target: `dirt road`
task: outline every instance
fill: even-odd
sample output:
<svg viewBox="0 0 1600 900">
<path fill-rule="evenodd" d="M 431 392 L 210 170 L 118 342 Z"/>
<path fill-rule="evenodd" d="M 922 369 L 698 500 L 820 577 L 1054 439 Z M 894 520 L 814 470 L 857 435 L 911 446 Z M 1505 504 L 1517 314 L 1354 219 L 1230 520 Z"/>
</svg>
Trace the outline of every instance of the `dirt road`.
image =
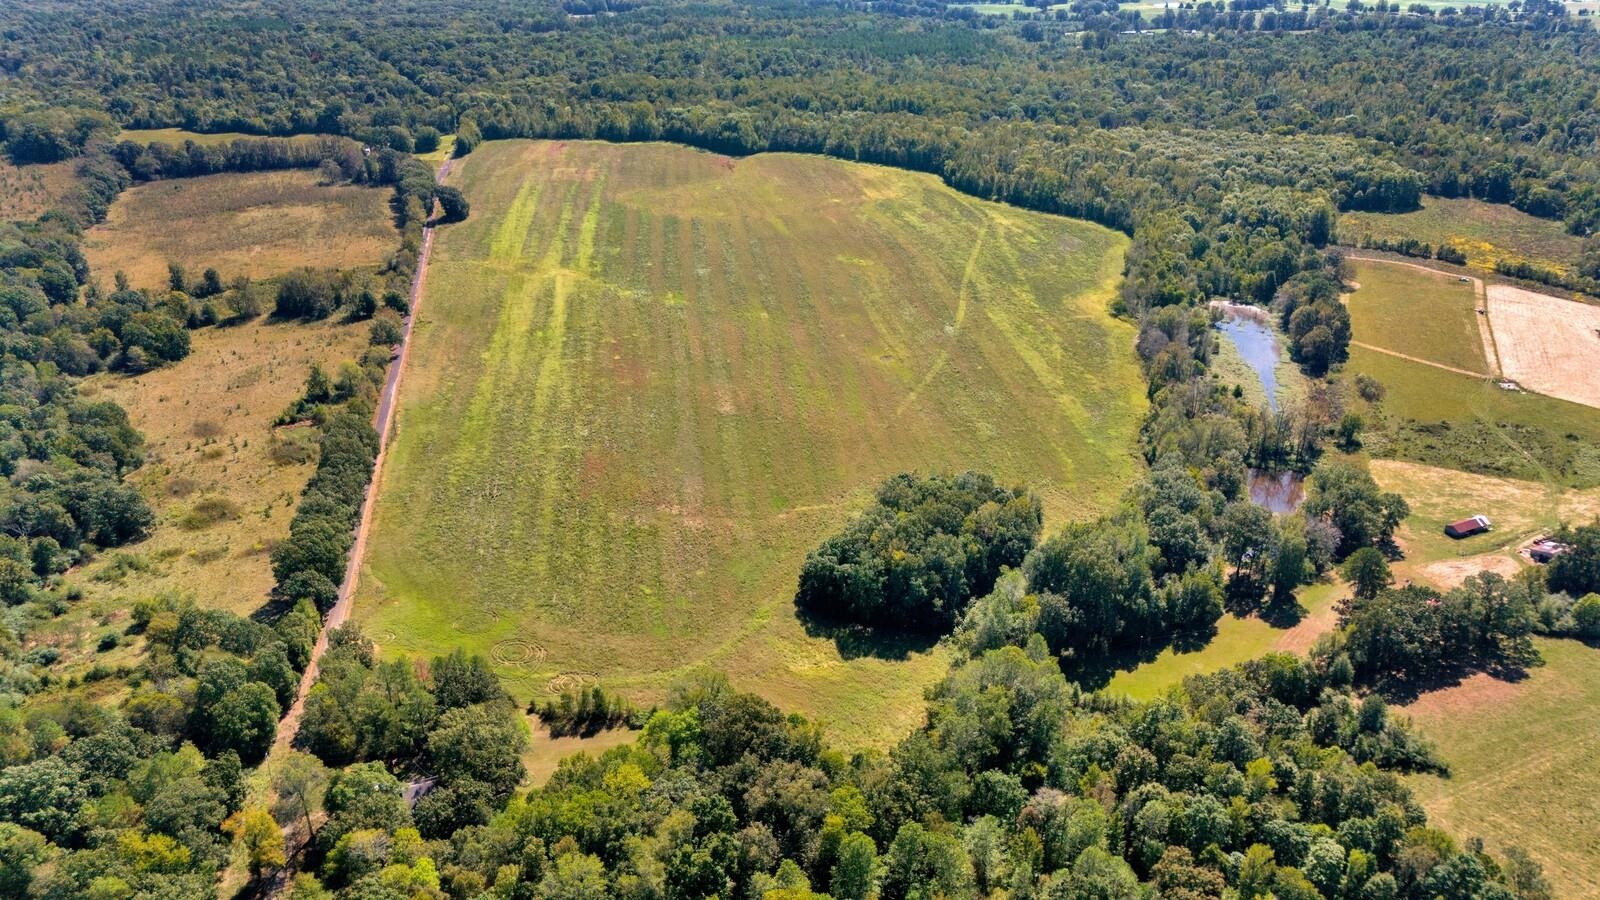
<svg viewBox="0 0 1600 900">
<path fill-rule="evenodd" d="M 425 278 L 435 230 L 428 226 L 424 232 L 411 288 L 410 303 L 399 354 L 390 367 L 376 407 L 373 424 L 379 436 L 379 448 L 364 499 L 359 520 L 336 603 L 324 617 L 323 626 L 297 691 L 295 700 L 280 721 L 272 752 L 274 757 L 288 750 L 298 727 L 306 697 L 317 676 L 320 658 L 327 648 L 329 631 L 346 623 L 351 609 L 389 441 L 400 383 L 409 357 L 412 331 L 421 305 Z M 454 160 L 445 160 L 435 177 L 442 181 Z"/>
</svg>

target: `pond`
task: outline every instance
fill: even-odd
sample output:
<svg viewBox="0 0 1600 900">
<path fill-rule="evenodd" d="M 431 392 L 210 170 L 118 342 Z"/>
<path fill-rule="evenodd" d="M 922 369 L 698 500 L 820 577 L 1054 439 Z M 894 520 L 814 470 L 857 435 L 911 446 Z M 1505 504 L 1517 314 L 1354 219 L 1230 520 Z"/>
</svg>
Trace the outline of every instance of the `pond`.
<svg viewBox="0 0 1600 900">
<path fill-rule="evenodd" d="M 1257 376 L 1265 392 L 1269 409 L 1277 412 L 1277 391 L 1276 368 L 1280 358 L 1276 335 L 1262 309 L 1235 304 L 1219 304 L 1225 314 L 1218 327 Z"/>
<path fill-rule="evenodd" d="M 1251 501 L 1277 516 L 1295 511 L 1305 499 L 1304 476 L 1291 470 L 1262 470 L 1251 468 L 1248 472 L 1248 488 Z"/>
</svg>

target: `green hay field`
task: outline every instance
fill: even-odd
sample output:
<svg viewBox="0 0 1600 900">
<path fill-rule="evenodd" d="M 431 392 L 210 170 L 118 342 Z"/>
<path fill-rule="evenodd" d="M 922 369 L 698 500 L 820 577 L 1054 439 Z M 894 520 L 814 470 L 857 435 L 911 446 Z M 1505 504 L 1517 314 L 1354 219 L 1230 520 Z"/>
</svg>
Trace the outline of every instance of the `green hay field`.
<svg viewBox="0 0 1600 900">
<path fill-rule="evenodd" d="M 1430 693 L 1405 709 L 1419 730 L 1433 741 L 1452 771 L 1450 777 L 1414 776 L 1407 779 L 1433 824 L 1461 837 L 1482 836 L 1491 851 L 1519 845 L 1541 863 L 1558 897 L 1600 897 L 1600 768 L 1594 764 L 1600 749 L 1600 719 L 1593 714 L 1600 702 L 1600 651 L 1575 641 L 1542 639 L 1535 642 L 1546 663 L 1517 683 L 1476 675 L 1456 687 Z"/>
<path fill-rule="evenodd" d="M 301 266 L 324 268 L 377 267 L 396 247 L 399 241 L 388 206 L 391 191 L 354 185 L 320 186 L 315 171 L 292 170 L 240 174 L 224 174 L 152 182 L 127 189 L 112 205 L 105 221 L 89 230 L 84 247 L 92 269 L 108 288 L 115 271 L 125 271 L 134 287 L 165 288 L 168 262 L 183 264 L 194 278 L 206 267 L 216 267 L 225 279 L 242 274 L 255 278 L 271 277 Z"/>
<path fill-rule="evenodd" d="M 1492 272 L 1497 261 L 1525 261 L 1562 272 L 1571 272 L 1581 250 L 1582 238 L 1569 234 L 1560 221 L 1536 218 L 1508 205 L 1428 196 L 1424 197 L 1421 210 L 1398 214 L 1353 212 L 1342 215 L 1337 228 L 1341 242 L 1355 244 L 1364 235 L 1388 239 L 1414 238 L 1435 246 L 1448 243 L 1466 253 L 1469 267 Z"/>
<path fill-rule="evenodd" d="M 1359 286 L 1347 298 L 1354 340 L 1399 353 L 1473 372 L 1492 373 L 1480 338 L 1475 286 L 1452 274 L 1427 272 L 1407 266 L 1354 260 L 1349 262 L 1350 273 Z"/>
<path fill-rule="evenodd" d="M 1376 407 L 1360 403 L 1369 428 L 1364 440 L 1373 455 L 1480 473 L 1578 487 L 1600 486 L 1600 412 L 1588 407 L 1531 393 L 1503 390 L 1487 379 L 1476 378 L 1353 346 L 1345 372 L 1348 377 L 1361 372 L 1379 380 L 1387 395 Z"/>
<path fill-rule="evenodd" d="M 1108 317 L 1126 240 L 1100 227 L 970 199 L 923 175 L 790 154 L 736 160 L 668 145 L 506 142 L 482 146 L 451 173 L 472 203 L 472 218 L 438 233 L 355 615 L 388 652 L 436 653 L 458 645 L 489 654 L 520 698 L 595 679 L 648 702 L 681 673 L 709 665 L 788 708 L 818 716 L 847 744 L 884 744 L 918 721 L 923 687 L 945 670 L 939 649 L 862 648 L 808 633 L 793 611 L 792 595 L 803 554 L 862 507 L 876 483 L 893 472 L 982 468 L 1036 487 L 1052 524 L 1101 512 L 1136 477 L 1135 432 L 1145 405 L 1130 326 Z"/>
</svg>

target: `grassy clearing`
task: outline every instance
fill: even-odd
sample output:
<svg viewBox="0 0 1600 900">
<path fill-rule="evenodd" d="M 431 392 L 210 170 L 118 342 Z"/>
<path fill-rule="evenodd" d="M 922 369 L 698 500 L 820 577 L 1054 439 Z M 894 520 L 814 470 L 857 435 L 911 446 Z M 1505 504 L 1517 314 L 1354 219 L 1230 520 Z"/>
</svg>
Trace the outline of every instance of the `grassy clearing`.
<svg viewBox="0 0 1600 900">
<path fill-rule="evenodd" d="M 1600 485 L 1600 412 L 1581 405 L 1536 394 L 1501 389 L 1488 379 L 1476 378 L 1353 346 L 1344 375 L 1366 374 L 1380 381 L 1387 393 L 1380 405 L 1360 405 L 1369 425 L 1366 442 L 1373 456 L 1401 459 L 1470 472 L 1581 487 Z"/>
<path fill-rule="evenodd" d="M 548 781 L 562 759 L 580 753 L 598 756 L 608 749 L 630 743 L 637 739 L 641 732 L 624 728 L 611 729 L 586 737 L 573 736 L 554 738 L 538 719 L 530 716 L 528 722 L 531 735 L 530 745 L 521 758 L 527 774 L 524 787 L 542 786 Z"/>
<path fill-rule="evenodd" d="M 1452 777 L 1414 776 L 1407 779 L 1434 823 L 1460 837 L 1482 836 L 1494 851 L 1518 844 L 1542 863 L 1559 897 L 1600 897 L 1600 774 L 1591 763 L 1600 748 L 1600 727 L 1592 712 L 1600 698 L 1600 651 L 1566 639 L 1536 641 L 1546 663 L 1518 682 L 1501 681 L 1480 673 L 1453 687 L 1427 694 L 1406 708 L 1417 728 L 1433 741 L 1452 769 Z M 1532 482 L 1486 477 L 1408 463 L 1377 460 L 1371 470 L 1383 488 L 1403 492 L 1413 509 L 1397 535 L 1407 557 L 1395 566 L 1395 577 L 1449 587 L 1484 569 L 1511 574 L 1523 565 L 1514 554 L 1520 542 L 1563 521 L 1584 521 L 1600 513 L 1600 489 L 1563 490 Z M 1465 510 L 1487 512 L 1496 524 L 1493 532 L 1456 542 L 1442 536 L 1443 523 Z"/>
<path fill-rule="evenodd" d="M 3 218 L 7 220 L 31 220 L 53 207 L 76 187 L 76 161 L 71 160 L 57 163 L 21 166 L 16 166 L 0 157 L 0 209 L 4 209 Z"/>
<path fill-rule="evenodd" d="M 201 133 L 178 128 L 163 128 L 159 129 L 123 129 L 117 136 L 117 141 L 127 141 L 144 145 L 155 143 L 179 145 L 190 142 L 203 146 L 212 146 L 230 143 L 237 140 L 255 139 L 261 136 L 237 132 Z"/>
<path fill-rule="evenodd" d="M 1571 272 L 1581 250 L 1582 239 L 1568 233 L 1560 222 L 1533 217 L 1510 206 L 1467 199 L 1454 199 L 1426 196 L 1419 211 L 1397 214 L 1352 212 L 1341 216 L 1338 227 L 1341 242 L 1356 244 L 1362 235 L 1391 239 L 1413 238 L 1437 246 L 1445 243 L 1465 251 L 1470 267 L 1492 272 L 1497 261 L 1517 262 L 1524 261 L 1565 273 Z"/>
<path fill-rule="evenodd" d="M 1434 824 L 1464 838 L 1470 835 L 1482 836 L 1492 851 L 1518 844 L 1540 862 L 1560 897 L 1600 897 L 1600 769 L 1593 764 L 1600 752 L 1600 720 L 1593 712 L 1600 704 L 1600 650 L 1567 640 L 1538 640 L 1546 665 L 1530 671 L 1527 678 L 1513 684 L 1478 674 L 1458 686 L 1423 696 L 1406 710 L 1422 733 L 1433 740 L 1452 770 L 1451 777 L 1415 776 L 1407 779 Z"/>
<path fill-rule="evenodd" d="M 1099 512 L 1135 477 L 1134 434 L 1145 402 L 1128 326 L 1107 316 L 1125 240 L 1099 227 L 974 200 L 922 175 L 803 156 L 769 155 L 738 161 L 667 145 L 507 142 L 480 147 L 452 176 L 473 203 L 473 218 L 438 234 L 355 615 L 387 649 L 431 653 L 459 644 L 490 653 L 521 698 L 594 678 L 647 702 L 680 672 L 708 664 L 786 707 L 822 717 L 846 743 L 884 743 L 917 722 L 922 687 L 944 671 L 943 651 L 911 648 L 868 656 L 807 633 L 791 607 L 797 569 L 806 551 L 862 506 L 880 478 L 898 471 L 983 468 L 1036 486 L 1054 523 Z"/>
<path fill-rule="evenodd" d="M 435 151 L 424 154 L 417 154 L 417 158 L 428 164 L 432 168 L 437 171 L 444 162 L 450 158 L 453 153 L 456 138 L 454 134 L 449 134 L 441 137 L 439 145 Z"/>
<path fill-rule="evenodd" d="M 379 265 L 399 242 L 388 206 L 390 191 L 353 185 L 319 187 L 315 172 L 295 170 L 241 174 L 226 174 L 148 183 L 125 191 L 112 206 L 105 222 L 90 229 L 84 249 L 93 270 L 106 280 L 116 271 L 125 271 L 134 287 L 165 287 L 168 262 L 179 262 L 196 275 L 206 267 L 216 267 L 227 279 L 242 273 L 253 278 L 271 277 L 297 267 L 358 268 Z"/>
<path fill-rule="evenodd" d="M 1319 635 L 1333 628 L 1336 623 L 1334 604 L 1343 588 L 1334 582 L 1323 582 L 1303 588 L 1298 595 L 1303 617 L 1291 627 L 1277 627 L 1255 616 L 1241 617 L 1226 613 L 1218 623 L 1216 635 L 1204 648 L 1187 652 L 1166 648 L 1154 659 L 1133 669 L 1117 673 L 1105 687 L 1105 692 L 1143 701 L 1156 698 L 1179 684 L 1187 676 L 1218 671 L 1272 652 L 1305 652 Z"/>
<path fill-rule="evenodd" d="M 332 372 L 340 361 L 354 358 L 366 344 L 366 328 L 360 325 L 267 323 L 261 320 L 236 327 L 203 329 L 194 333 L 192 355 L 175 365 L 138 376 L 99 375 L 86 382 L 84 394 L 120 403 L 146 438 L 146 464 L 130 476 L 151 503 L 160 523 L 152 536 L 139 544 L 108 553 L 76 572 L 73 580 L 84 587 L 91 603 L 111 607 L 164 590 L 188 591 L 203 605 L 246 614 L 261 605 L 273 583 L 267 551 L 286 534 L 294 503 L 315 465 L 314 429 L 271 429 L 272 421 L 298 395 L 313 362 Z"/>
<path fill-rule="evenodd" d="M 1480 336 L 1475 286 L 1452 274 L 1428 272 L 1405 266 L 1354 260 L 1349 263 L 1352 276 L 1360 286 L 1346 297 L 1354 340 L 1403 354 L 1473 372 L 1492 373 Z"/>
</svg>

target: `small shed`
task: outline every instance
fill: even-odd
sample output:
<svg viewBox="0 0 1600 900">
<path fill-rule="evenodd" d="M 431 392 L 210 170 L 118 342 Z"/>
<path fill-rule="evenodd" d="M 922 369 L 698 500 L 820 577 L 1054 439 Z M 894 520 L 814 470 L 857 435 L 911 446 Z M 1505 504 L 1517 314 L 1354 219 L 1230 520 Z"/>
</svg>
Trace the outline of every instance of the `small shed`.
<svg viewBox="0 0 1600 900">
<path fill-rule="evenodd" d="M 1569 551 L 1570 546 L 1546 537 L 1535 540 L 1528 548 L 1529 558 L 1536 563 L 1547 564 L 1560 555 Z"/>
<path fill-rule="evenodd" d="M 1470 517 L 1447 524 L 1444 528 L 1444 533 L 1451 538 L 1459 539 L 1489 531 L 1491 524 L 1489 519 L 1482 515 L 1475 515 Z"/>
</svg>

